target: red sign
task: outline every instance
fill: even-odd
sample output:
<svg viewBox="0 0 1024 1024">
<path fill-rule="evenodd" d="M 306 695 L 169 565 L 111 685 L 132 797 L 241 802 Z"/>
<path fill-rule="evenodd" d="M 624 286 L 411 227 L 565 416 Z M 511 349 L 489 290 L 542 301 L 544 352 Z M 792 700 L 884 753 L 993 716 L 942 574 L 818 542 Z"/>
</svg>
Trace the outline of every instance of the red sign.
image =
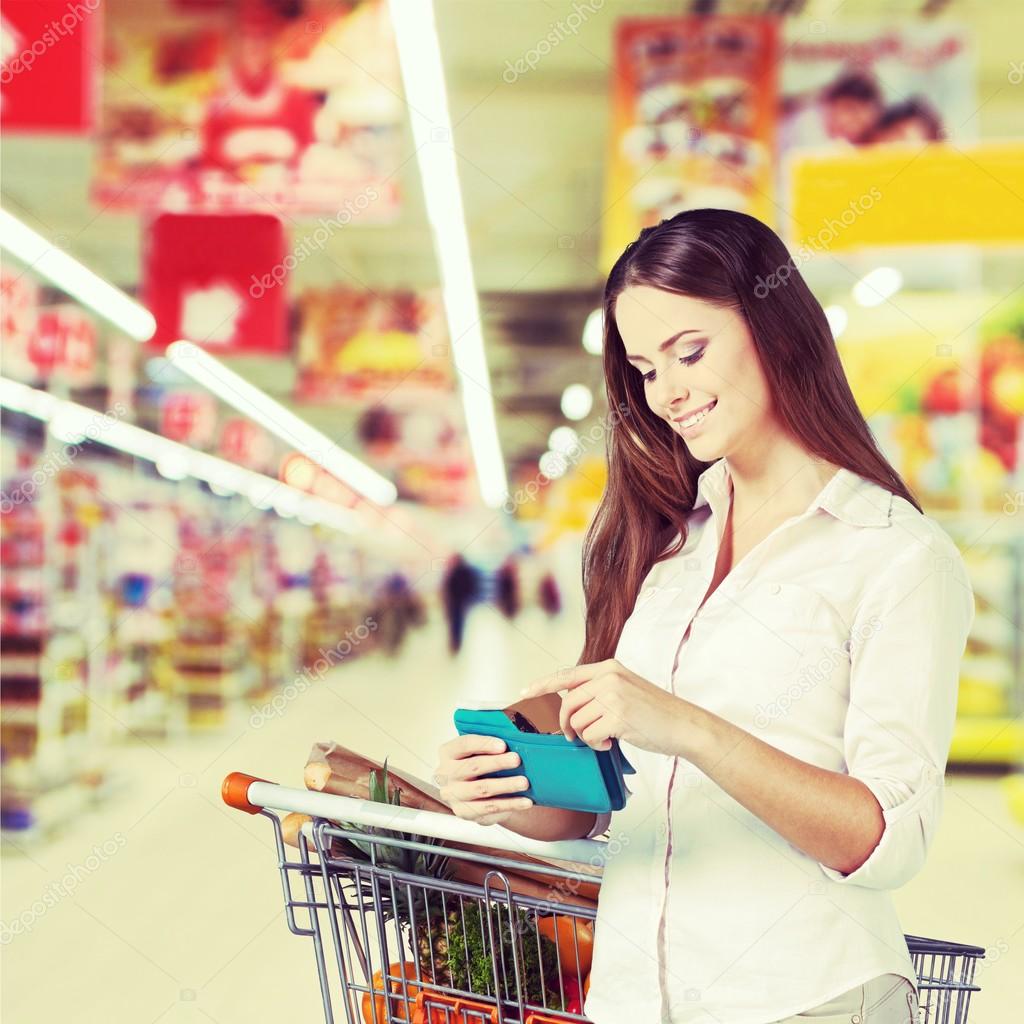
<svg viewBox="0 0 1024 1024">
<path fill-rule="evenodd" d="M 95 322 L 79 307 L 70 303 L 38 308 L 38 287 L 30 278 L 7 272 L 2 275 L 2 319 L 0 323 L 4 345 L 4 371 L 6 375 L 25 381 L 35 381 L 59 374 L 75 385 L 87 384 L 93 381 L 97 358 L 98 338 Z"/>
<path fill-rule="evenodd" d="M 163 436 L 178 442 L 204 448 L 212 439 L 216 428 L 217 418 L 217 402 L 212 396 L 204 392 L 171 392 L 165 396 L 161 404 L 161 422 L 160 431 Z"/>
<path fill-rule="evenodd" d="M 44 376 L 57 370 L 76 383 L 86 383 L 92 380 L 96 362 L 98 342 L 95 324 L 79 307 L 72 305 L 61 305 L 41 310 L 33 344 L 29 347 L 30 358 Z"/>
<path fill-rule="evenodd" d="M 99 51 L 101 0 L 5 0 L 0 18 L 0 107 L 5 131 L 10 133 L 85 134 L 93 128 L 96 97 L 96 62 L 92 56 Z"/>
<path fill-rule="evenodd" d="M 157 319 L 157 330 L 150 344 L 161 349 L 176 340 L 186 338 L 215 353 L 249 352 L 280 353 L 287 350 L 287 273 L 296 260 L 285 252 L 285 234 L 279 218 L 265 214 L 213 215 L 193 214 L 161 214 L 151 222 L 144 250 L 144 303 Z"/>
<path fill-rule="evenodd" d="M 0 333 L 3 339 L 4 374 L 24 380 L 33 380 L 40 375 L 28 358 L 30 348 L 35 337 L 38 313 L 38 285 L 26 274 L 15 274 L 5 268 L 0 275 Z"/>
</svg>

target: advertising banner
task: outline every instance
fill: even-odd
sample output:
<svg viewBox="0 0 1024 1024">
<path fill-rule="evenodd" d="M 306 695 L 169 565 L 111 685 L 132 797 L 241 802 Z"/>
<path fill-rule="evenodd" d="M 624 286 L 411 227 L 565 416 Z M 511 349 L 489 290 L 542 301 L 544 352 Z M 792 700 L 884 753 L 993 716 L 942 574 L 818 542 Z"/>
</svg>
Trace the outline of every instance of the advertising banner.
<svg viewBox="0 0 1024 1024">
<path fill-rule="evenodd" d="M 380 0 L 339 4 L 333 0 L 310 0 L 298 5 L 265 0 L 240 0 L 235 4 L 200 4 L 158 0 L 137 3 L 120 1 L 106 21 L 106 61 L 92 198 L 106 209 L 150 208 L 220 210 L 273 209 L 282 214 L 348 214 L 367 222 L 390 222 L 400 206 L 396 180 L 404 104 L 396 50 L 385 4 Z"/>
</svg>

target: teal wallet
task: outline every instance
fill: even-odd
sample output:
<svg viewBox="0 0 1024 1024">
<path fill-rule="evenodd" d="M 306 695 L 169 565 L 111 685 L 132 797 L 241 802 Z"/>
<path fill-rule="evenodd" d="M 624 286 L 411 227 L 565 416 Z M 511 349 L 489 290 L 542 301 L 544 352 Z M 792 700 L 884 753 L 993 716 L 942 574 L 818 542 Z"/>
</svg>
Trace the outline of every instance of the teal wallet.
<svg viewBox="0 0 1024 1024">
<path fill-rule="evenodd" d="M 528 789 L 509 794 L 509 798 L 528 797 L 538 805 L 599 813 L 620 810 L 625 806 L 628 793 L 623 775 L 636 773 L 613 738 L 609 751 L 596 751 L 580 739 L 568 741 L 562 732 L 550 733 L 526 732 L 519 729 L 503 710 L 471 710 L 459 708 L 453 715 L 459 735 L 473 734 L 500 737 L 520 758 L 520 765 L 494 772 L 482 777 L 490 778 L 525 775 L 529 783 Z"/>
</svg>

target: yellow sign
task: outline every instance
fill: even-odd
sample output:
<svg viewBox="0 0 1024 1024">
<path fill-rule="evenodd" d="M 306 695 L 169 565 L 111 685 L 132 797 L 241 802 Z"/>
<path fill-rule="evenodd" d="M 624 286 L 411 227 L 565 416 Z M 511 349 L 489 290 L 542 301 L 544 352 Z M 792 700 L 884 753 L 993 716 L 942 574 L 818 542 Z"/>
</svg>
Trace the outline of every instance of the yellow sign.
<svg viewBox="0 0 1024 1024">
<path fill-rule="evenodd" d="M 871 246 L 953 243 L 1004 245 L 1024 242 L 1024 142 L 1010 141 L 960 145 L 945 143 L 921 144 L 890 144 L 839 154 L 808 154 L 794 157 L 791 172 L 792 191 L 788 207 L 792 215 L 790 241 L 828 252 Z"/>
</svg>

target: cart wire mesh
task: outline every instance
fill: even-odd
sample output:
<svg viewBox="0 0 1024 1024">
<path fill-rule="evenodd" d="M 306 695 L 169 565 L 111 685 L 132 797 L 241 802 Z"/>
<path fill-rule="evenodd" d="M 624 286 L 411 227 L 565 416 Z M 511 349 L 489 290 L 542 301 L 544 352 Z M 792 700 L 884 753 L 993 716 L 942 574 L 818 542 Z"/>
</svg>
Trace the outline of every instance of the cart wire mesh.
<svg viewBox="0 0 1024 1024">
<path fill-rule="evenodd" d="M 312 939 L 326 1023 L 367 1024 L 553 1024 L 589 1021 L 582 1012 L 596 909 L 571 902 L 574 893 L 596 881 L 593 873 L 541 864 L 530 865 L 531 874 L 551 877 L 551 899 L 540 899 L 514 891 L 504 870 L 523 869 L 520 862 L 470 850 L 442 847 L 444 855 L 477 863 L 483 870 L 482 884 L 403 871 L 388 863 L 385 851 L 398 849 L 438 856 L 439 846 L 349 830 L 319 818 L 297 836 L 298 850 L 285 847 L 279 816 L 271 810 L 259 811 L 273 822 L 288 927 L 292 932 Z M 966 1024 L 972 995 L 980 989 L 973 979 L 983 948 L 909 935 L 905 936 L 919 982 L 919 1024 Z M 352 858 L 351 838 L 370 845 L 367 859 Z"/>
</svg>

